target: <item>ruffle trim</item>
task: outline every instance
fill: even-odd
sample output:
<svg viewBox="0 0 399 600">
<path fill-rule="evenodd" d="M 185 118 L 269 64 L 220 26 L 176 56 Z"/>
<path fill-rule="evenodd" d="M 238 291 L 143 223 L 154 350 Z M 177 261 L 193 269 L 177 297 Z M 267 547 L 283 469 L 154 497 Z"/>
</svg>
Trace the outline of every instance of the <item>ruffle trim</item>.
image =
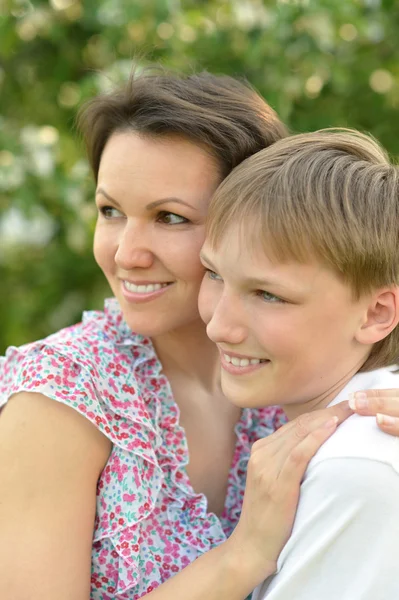
<svg viewBox="0 0 399 600">
<path fill-rule="evenodd" d="M 227 494 L 225 508 L 221 519 L 224 530 L 227 536 L 230 535 L 234 526 L 238 521 L 240 517 L 245 488 L 247 466 L 251 452 L 251 448 L 254 442 L 270 435 L 287 421 L 284 411 L 279 407 L 273 406 L 257 409 L 243 409 L 242 416 L 235 429 L 237 437 L 237 443 L 235 449 L 235 454 L 229 476 L 228 489 L 230 493 Z"/>
<path fill-rule="evenodd" d="M 168 535 L 175 534 L 175 541 L 167 544 L 171 553 L 182 548 L 186 549 L 185 553 L 198 556 L 226 539 L 219 519 L 207 511 L 207 500 L 203 494 L 195 494 L 185 470 L 189 459 L 184 429 L 179 424 L 179 410 L 174 400 L 169 383 L 162 373 L 162 368 L 150 339 L 131 332 L 121 317 L 119 305 L 115 299 L 107 300 L 105 307 L 106 325 L 101 325 L 96 314 L 94 321 L 118 346 L 120 352 L 129 353 L 132 358 L 135 380 L 146 414 L 146 422 L 152 422 L 155 457 L 154 469 L 150 475 L 152 482 L 156 482 L 157 493 L 148 498 L 143 498 L 134 516 L 125 527 L 115 527 L 117 514 L 110 525 L 111 532 L 104 531 L 100 537 L 98 528 L 94 540 L 98 541 L 108 533 L 114 551 L 118 556 L 118 581 L 115 592 L 123 595 L 135 586 L 139 594 L 146 592 L 142 587 L 142 574 L 152 578 L 154 584 L 164 580 L 168 577 L 167 568 L 151 546 L 151 529 L 147 526 L 152 516 L 156 519 L 156 512 L 161 509 L 157 501 L 162 487 L 162 503 L 166 508 L 170 531 Z M 144 481 L 147 473 L 146 467 L 136 480 L 136 490 L 140 481 Z M 85 313 L 84 323 L 92 321 L 92 314 Z M 166 398 L 161 400 L 159 393 L 162 389 Z M 176 453 L 176 443 L 182 450 Z M 101 510 L 97 513 L 101 521 Z"/>
</svg>

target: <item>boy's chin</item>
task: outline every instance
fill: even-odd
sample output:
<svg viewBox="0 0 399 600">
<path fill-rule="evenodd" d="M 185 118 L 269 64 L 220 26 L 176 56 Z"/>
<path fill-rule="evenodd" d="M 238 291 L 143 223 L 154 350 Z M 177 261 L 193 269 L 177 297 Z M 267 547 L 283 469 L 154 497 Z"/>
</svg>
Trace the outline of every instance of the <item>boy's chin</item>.
<svg viewBox="0 0 399 600">
<path fill-rule="evenodd" d="M 254 393 L 248 393 L 248 390 L 244 391 L 244 390 L 239 391 L 232 386 L 226 384 L 222 382 L 222 389 L 223 393 L 230 402 L 236 406 L 240 408 L 260 408 L 276 404 L 276 402 L 271 399 L 269 399 L 264 395 L 260 396 Z"/>
</svg>

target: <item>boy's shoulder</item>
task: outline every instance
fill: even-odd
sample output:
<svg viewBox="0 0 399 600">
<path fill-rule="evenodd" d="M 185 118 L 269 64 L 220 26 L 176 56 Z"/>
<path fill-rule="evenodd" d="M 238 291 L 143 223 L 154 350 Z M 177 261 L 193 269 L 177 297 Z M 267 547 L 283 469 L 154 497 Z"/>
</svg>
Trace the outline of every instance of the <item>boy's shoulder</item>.
<svg viewBox="0 0 399 600">
<path fill-rule="evenodd" d="M 378 427 L 376 423 L 375 417 L 366 417 L 357 415 L 353 415 L 340 425 L 335 433 L 322 446 L 310 463 L 307 472 L 310 473 L 312 469 L 323 461 L 331 459 L 362 459 L 372 461 L 378 461 L 390 465 L 399 475 L 399 438 L 391 436 L 381 431 Z"/>
<path fill-rule="evenodd" d="M 324 460 L 336 458 L 356 458 L 382 462 L 391 466 L 399 475 L 399 439 L 383 432 L 377 426 L 375 416 L 367 417 L 354 414 L 338 427 L 337 431 L 323 445 L 309 464 L 308 471 Z M 365 373 L 358 373 L 344 389 L 334 403 L 348 399 L 348 393 L 370 389 L 384 389 L 399 388 L 399 376 L 396 372 L 396 366 Z"/>
</svg>

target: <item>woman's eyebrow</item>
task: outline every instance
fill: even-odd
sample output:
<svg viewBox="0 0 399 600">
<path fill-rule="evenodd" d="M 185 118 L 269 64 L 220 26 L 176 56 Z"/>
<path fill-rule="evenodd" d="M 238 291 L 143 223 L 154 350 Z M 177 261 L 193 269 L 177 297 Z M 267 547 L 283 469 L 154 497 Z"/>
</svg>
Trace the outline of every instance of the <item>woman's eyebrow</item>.
<svg viewBox="0 0 399 600">
<path fill-rule="evenodd" d="M 99 187 L 96 191 L 96 195 L 100 194 L 102 195 L 108 200 L 114 204 L 118 207 L 121 208 L 120 204 L 112 197 L 101 187 Z"/>
<path fill-rule="evenodd" d="M 185 201 L 179 198 L 175 197 L 166 197 L 168 198 L 163 198 L 159 200 L 149 203 L 146 207 L 147 210 L 151 210 L 165 203 L 172 203 L 170 202 L 176 203 L 187 206 L 188 207 L 194 210 L 199 210 L 193 206 Z"/>
</svg>

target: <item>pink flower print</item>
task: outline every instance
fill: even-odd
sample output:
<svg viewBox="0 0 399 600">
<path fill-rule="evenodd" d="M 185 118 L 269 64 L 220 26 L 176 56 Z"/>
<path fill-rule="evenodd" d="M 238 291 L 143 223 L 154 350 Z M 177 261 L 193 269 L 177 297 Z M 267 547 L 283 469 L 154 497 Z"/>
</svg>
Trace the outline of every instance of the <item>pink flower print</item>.
<svg viewBox="0 0 399 600">
<path fill-rule="evenodd" d="M 108 382 L 110 386 L 117 395 L 118 393 L 118 388 L 113 378 L 109 378 L 108 381 Z"/>
<path fill-rule="evenodd" d="M 136 499 L 136 494 L 132 494 L 124 493 L 123 496 L 123 500 L 127 502 L 134 502 Z"/>
<path fill-rule="evenodd" d="M 185 555 L 182 555 L 181 557 L 181 561 L 183 568 L 187 566 L 191 563 L 190 559 Z"/>
<path fill-rule="evenodd" d="M 134 465 L 133 469 L 133 473 L 135 485 L 138 487 L 140 486 L 140 480 L 139 471 L 136 465 L 135 467 Z"/>
<path fill-rule="evenodd" d="M 147 561 L 145 567 L 146 574 L 147 576 L 152 572 L 154 565 L 154 563 L 150 561 Z"/>
</svg>

